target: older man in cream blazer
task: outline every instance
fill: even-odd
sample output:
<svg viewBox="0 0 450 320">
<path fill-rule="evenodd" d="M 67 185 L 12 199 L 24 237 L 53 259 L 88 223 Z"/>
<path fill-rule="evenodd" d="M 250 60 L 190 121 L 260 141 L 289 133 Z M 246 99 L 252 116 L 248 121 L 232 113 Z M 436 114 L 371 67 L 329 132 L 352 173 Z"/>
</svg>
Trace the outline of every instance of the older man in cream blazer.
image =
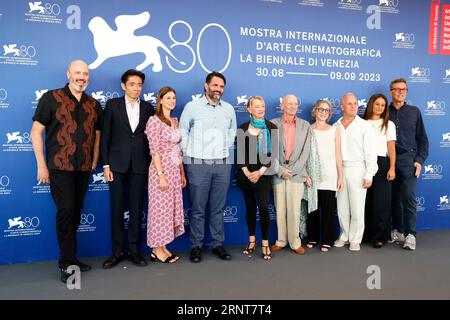
<svg viewBox="0 0 450 320">
<path fill-rule="evenodd" d="M 280 250 L 289 244 L 290 248 L 299 255 L 304 253 L 299 235 L 300 213 L 300 205 L 304 190 L 304 183 L 307 177 L 306 166 L 310 151 L 309 126 L 308 122 L 297 117 L 296 114 L 298 110 L 298 100 L 296 96 L 292 94 L 288 94 L 282 100 L 280 106 L 283 111 L 283 115 L 281 117 L 271 120 L 278 128 L 279 132 L 277 171 L 273 178 L 273 187 L 277 218 L 277 225 L 278 235 L 276 243 L 271 247 L 272 251 L 276 251 Z"/>
</svg>

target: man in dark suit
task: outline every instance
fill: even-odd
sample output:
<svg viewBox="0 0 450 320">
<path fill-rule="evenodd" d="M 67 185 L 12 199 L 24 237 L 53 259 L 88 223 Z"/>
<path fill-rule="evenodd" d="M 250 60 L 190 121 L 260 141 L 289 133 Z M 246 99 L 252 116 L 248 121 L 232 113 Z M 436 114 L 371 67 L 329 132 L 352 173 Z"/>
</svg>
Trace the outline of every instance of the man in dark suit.
<svg viewBox="0 0 450 320">
<path fill-rule="evenodd" d="M 140 243 L 139 239 L 141 215 L 145 188 L 150 160 L 150 156 L 147 137 L 144 132 L 148 118 L 154 114 L 154 108 L 148 103 L 139 99 L 145 78 L 142 72 L 130 69 L 121 76 L 121 86 L 125 93 L 123 97 L 108 100 L 105 109 L 101 140 L 101 154 L 105 180 L 109 183 L 110 195 L 112 242 L 112 255 L 103 264 L 103 268 L 113 268 L 127 256 L 123 249 L 123 225 L 125 206 L 125 199 L 128 198 L 129 202 L 128 245 L 129 258 L 136 266 L 144 266 L 148 263 L 140 254 Z"/>
</svg>

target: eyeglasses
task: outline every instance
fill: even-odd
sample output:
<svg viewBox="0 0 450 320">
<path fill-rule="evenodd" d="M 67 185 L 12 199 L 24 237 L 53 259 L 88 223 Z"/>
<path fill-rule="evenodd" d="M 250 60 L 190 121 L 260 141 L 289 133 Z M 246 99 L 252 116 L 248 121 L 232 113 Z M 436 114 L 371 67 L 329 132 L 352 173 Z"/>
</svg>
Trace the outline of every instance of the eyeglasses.
<svg viewBox="0 0 450 320">
<path fill-rule="evenodd" d="M 326 113 L 327 115 L 330 111 L 330 109 L 326 108 L 317 108 L 316 110 L 321 113 Z"/>
<path fill-rule="evenodd" d="M 391 91 L 400 92 L 406 92 L 409 90 L 406 88 L 391 88 Z"/>
</svg>

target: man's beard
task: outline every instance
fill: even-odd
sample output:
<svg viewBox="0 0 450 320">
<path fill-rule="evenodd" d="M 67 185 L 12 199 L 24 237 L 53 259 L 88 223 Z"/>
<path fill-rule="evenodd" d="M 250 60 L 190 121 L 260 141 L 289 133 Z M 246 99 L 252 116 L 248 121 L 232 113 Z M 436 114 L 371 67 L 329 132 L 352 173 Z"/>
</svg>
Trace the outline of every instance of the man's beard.
<svg viewBox="0 0 450 320">
<path fill-rule="evenodd" d="M 75 90 L 75 91 L 80 93 L 84 91 L 87 86 L 87 85 L 86 81 L 85 83 L 80 85 L 81 84 L 78 84 L 75 80 L 71 80 L 71 82 Z"/>
<path fill-rule="evenodd" d="M 207 93 L 207 94 L 210 99 L 216 102 L 220 101 L 221 95 L 220 93 L 216 93 L 212 91 L 210 92 Z"/>
</svg>

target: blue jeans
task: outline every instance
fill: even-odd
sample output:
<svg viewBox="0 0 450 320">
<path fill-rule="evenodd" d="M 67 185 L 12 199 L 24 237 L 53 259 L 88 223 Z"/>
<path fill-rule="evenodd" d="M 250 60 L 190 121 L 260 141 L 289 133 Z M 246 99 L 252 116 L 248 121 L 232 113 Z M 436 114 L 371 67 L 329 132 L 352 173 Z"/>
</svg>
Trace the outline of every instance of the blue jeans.
<svg viewBox="0 0 450 320">
<path fill-rule="evenodd" d="M 190 192 L 191 211 L 190 222 L 190 241 L 192 247 L 202 247 L 205 234 L 205 214 L 207 203 L 209 211 L 209 227 L 212 239 L 212 247 L 223 245 L 224 237 L 224 221 L 223 217 L 230 180 L 231 164 L 225 164 L 225 160 L 203 160 L 191 158 L 191 164 L 186 164 L 186 169 Z"/>
<path fill-rule="evenodd" d="M 396 177 L 393 184 L 392 201 L 392 228 L 406 235 L 411 234 L 415 236 L 416 232 L 416 197 L 415 192 L 417 180 L 415 176 L 415 171 L 414 162 L 415 152 L 406 152 L 408 153 L 397 154 L 396 165 Z"/>
</svg>

